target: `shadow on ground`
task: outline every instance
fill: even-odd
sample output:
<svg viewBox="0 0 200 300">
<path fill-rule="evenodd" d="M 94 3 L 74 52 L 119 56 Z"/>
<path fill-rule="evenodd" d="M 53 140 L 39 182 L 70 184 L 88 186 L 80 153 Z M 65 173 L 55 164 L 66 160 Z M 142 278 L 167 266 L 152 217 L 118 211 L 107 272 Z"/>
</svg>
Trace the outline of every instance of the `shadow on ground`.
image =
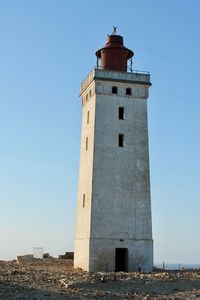
<svg viewBox="0 0 200 300">
<path fill-rule="evenodd" d="M 65 291 L 56 292 L 52 291 L 39 289 L 35 288 L 28 288 L 23 286 L 10 284 L 0 284 L 0 300 L 63 300 L 70 299 L 75 300 L 84 299 L 83 297 L 65 294 Z"/>
</svg>

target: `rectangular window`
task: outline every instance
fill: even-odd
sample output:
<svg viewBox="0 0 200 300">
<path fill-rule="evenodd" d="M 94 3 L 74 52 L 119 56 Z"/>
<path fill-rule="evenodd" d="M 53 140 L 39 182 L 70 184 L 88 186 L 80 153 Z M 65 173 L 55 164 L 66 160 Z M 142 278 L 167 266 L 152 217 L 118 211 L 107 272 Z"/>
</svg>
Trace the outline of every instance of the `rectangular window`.
<svg viewBox="0 0 200 300">
<path fill-rule="evenodd" d="M 82 205 L 83 209 L 85 206 L 85 194 L 83 194 L 83 198 Z"/>
<path fill-rule="evenodd" d="M 124 147 L 125 146 L 124 135 L 125 134 L 119 134 L 118 139 L 118 146 L 120 147 Z"/>
<path fill-rule="evenodd" d="M 86 150 L 88 150 L 88 137 L 86 137 Z"/>
<path fill-rule="evenodd" d="M 125 107 L 119 107 L 119 118 L 120 120 L 124 120 L 125 119 L 124 108 Z"/>
<path fill-rule="evenodd" d="M 89 110 L 87 113 L 87 124 L 89 124 Z"/>
<path fill-rule="evenodd" d="M 112 88 L 112 92 L 113 94 L 117 94 L 118 92 L 118 90 L 116 86 L 113 86 Z"/>
<path fill-rule="evenodd" d="M 126 88 L 126 95 L 132 95 L 132 91 L 131 88 Z"/>
</svg>

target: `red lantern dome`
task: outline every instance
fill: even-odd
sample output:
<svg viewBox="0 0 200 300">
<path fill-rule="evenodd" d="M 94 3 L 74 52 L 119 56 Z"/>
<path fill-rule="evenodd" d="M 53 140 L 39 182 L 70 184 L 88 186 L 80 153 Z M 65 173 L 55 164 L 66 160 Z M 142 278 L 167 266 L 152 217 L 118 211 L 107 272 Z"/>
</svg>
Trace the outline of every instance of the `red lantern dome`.
<svg viewBox="0 0 200 300">
<path fill-rule="evenodd" d="M 127 72 L 127 60 L 133 57 L 134 53 L 133 51 L 127 48 L 123 45 L 123 37 L 115 34 L 116 30 L 116 27 L 114 27 L 114 31 L 113 31 L 112 35 L 108 35 L 107 37 L 105 46 L 97 51 L 96 54 L 97 58 L 102 60 L 101 61 L 101 65 L 103 70 L 118 71 Z"/>
</svg>

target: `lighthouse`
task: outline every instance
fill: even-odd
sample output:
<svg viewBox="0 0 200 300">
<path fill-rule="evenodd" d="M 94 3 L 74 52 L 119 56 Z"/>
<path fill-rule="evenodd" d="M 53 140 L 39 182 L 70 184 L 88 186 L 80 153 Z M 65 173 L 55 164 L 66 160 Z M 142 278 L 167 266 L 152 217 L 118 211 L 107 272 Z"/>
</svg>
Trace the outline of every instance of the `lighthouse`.
<svg viewBox="0 0 200 300">
<path fill-rule="evenodd" d="M 97 66 L 88 75 L 81 85 L 82 121 L 79 179 L 78 186 L 77 217 L 74 260 L 74 266 L 90 272 L 101 271 L 140 271 L 151 272 L 153 267 L 153 247 L 152 232 L 150 182 L 147 110 L 147 101 L 151 84 L 149 72 L 133 71 L 132 66 L 133 51 L 124 46 L 123 37 L 117 34 L 115 27 L 113 33 L 107 36 L 105 46 L 96 52 Z"/>
</svg>

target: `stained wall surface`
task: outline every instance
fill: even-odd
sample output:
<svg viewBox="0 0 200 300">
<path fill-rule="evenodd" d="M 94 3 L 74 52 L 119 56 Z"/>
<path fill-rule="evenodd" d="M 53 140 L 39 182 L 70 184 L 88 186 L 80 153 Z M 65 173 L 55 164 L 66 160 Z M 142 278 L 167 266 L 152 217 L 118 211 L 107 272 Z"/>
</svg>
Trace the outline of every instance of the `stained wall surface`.
<svg viewBox="0 0 200 300">
<path fill-rule="evenodd" d="M 151 218 L 151 210 L 149 164 L 148 141 L 147 106 L 148 91 L 150 84 L 150 76 L 146 74 L 93 70 L 82 84 L 81 91 L 83 106 L 83 116 L 79 184 L 76 245 L 75 250 L 75 265 L 89 271 L 115 271 L 115 248 L 128 248 L 128 270 L 136 270 L 140 267 L 145 271 L 151 271 L 153 266 L 153 248 Z M 86 259 L 80 258 L 80 247 L 83 239 L 88 240 L 88 247 L 81 250 L 87 252 L 88 262 L 82 262 Z M 118 147 L 119 134 L 124 134 L 124 147 Z M 124 108 L 124 119 L 119 119 L 119 106 Z M 83 194 L 87 195 L 84 208 L 82 204 Z M 89 142 L 88 150 L 84 149 L 87 137 Z M 114 85 L 117 89 L 117 94 L 112 93 Z M 126 94 L 127 88 L 131 89 L 131 95 Z M 91 117 L 88 124 L 88 110 Z"/>
</svg>

